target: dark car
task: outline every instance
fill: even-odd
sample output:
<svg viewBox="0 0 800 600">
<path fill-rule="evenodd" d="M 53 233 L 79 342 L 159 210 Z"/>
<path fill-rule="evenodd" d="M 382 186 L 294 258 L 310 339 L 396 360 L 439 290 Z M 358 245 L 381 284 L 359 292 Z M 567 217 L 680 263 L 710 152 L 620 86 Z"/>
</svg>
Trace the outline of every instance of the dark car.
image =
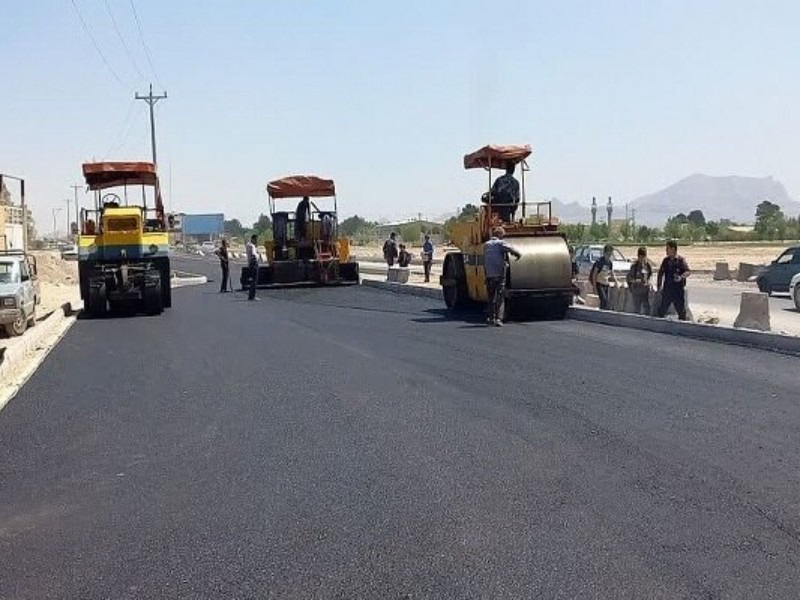
<svg viewBox="0 0 800 600">
<path fill-rule="evenodd" d="M 766 293 L 788 293 L 792 278 L 798 273 L 800 273 L 800 246 L 795 246 L 786 250 L 775 260 L 761 271 L 756 279 L 759 290 Z"/>
</svg>

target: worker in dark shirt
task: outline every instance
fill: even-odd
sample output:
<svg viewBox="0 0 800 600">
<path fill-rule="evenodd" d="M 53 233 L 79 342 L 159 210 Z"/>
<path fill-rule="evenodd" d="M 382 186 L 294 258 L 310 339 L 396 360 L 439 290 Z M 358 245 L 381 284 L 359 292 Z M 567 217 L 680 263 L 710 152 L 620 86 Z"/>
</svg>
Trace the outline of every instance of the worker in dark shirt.
<svg viewBox="0 0 800 600">
<path fill-rule="evenodd" d="M 520 260 L 521 254 L 504 240 L 505 231 L 502 227 L 498 227 L 493 230 L 493 235 L 484 245 L 484 271 L 488 297 L 487 316 L 487 325 L 502 326 L 505 310 L 505 291 L 507 260 L 508 255 L 514 256 L 516 260 Z"/>
<path fill-rule="evenodd" d="M 220 247 L 217 249 L 215 253 L 219 259 L 222 272 L 222 277 L 220 287 L 220 293 L 224 293 L 228 292 L 229 270 L 229 257 L 227 243 L 226 239 L 222 239 Z"/>
<path fill-rule="evenodd" d="M 389 238 L 385 242 L 383 246 L 383 254 L 388 266 L 392 267 L 398 256 L 398 252 L 395 232 L 391 232 Z"/>
<path fill-rule="evenodd" d="M 515 165 L 512 161 L 506 162 L 506 173 L 496 179 L 489 194 L 484 194 L 482 201 L 487 202 L 490 198 L 492 210 L 505 222 L 513 222 L 517 207 L 520 201 L 520 184 L 514 176 Z"/>
<path fill-rule="evenodd" d="M 649 299 L 650 291 L 650 282 L 652 275 L 652 267 L 647 258 L 647 251 L 645 247 L 640 247 L 637 252 L 637 261 L 632 264 L 626 278 L 627 283 L 632 296 L 635 314 L 651 315 L 651 308 Z"/>
<path fill-rule="evenodd" d="M 298 241 L 307 239 L 308 235 L 308 224 L 310 220 L 310 204 L 309 197 L 305 196 L 298 204 L 295 213 L 295 222 L 296 238 Z"/>
<path fill-rule="evenodd" d="M 407 250 L 405 244 L 399 244 L 398 265 L 400 267 L 409 267 L 412 259 L 412 255 Z"/>
<path fill-rule="evenodd" d="M 661 293 L 661 299 L 658 311 L 658 317 L 665 317 L 670 306 L 674 306 L 680 320 L 687 321 L 686 300 L 685 291 L 686 281 L 690 274 L 689 266 L 685 259 L 677 254 L 678 247 L 676 242 L 668 241 L 666 245 L 666 255 L 662 262 L 658 274 L 658 288 Z"/>
<path fill-rule="evenodd" d="M 603 254 L 594 264 L 591 269 L 589 276 L 589 280 L 599 298 L 600 306 L 600 310 L 610 310 L 610 283 L 617 283 L 613 268 L 613 253 L 614 249 L 612 245 L 608 244 L 604 246 Z"/>
</svg>

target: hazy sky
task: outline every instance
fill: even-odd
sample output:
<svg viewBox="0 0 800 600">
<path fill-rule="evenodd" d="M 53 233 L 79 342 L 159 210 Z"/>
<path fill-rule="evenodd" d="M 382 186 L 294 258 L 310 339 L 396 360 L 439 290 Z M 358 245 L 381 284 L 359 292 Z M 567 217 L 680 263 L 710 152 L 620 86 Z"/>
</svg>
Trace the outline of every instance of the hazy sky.
<svg viewBox="0 0 800 600">
<path fill-rule="evenodd" d="M 101 59 L 69 0 L 3 0 L 0 58 L 3 88 L 0 98 L 0 171 L 27 177 L 29 199 L 42 232 L 52 230 L 51 209 L 73 194 L 68 185 L 81 181 L 80 163 L 88 159 L 148 159 L 147 105 L 132 99 L 150 80 L 170 97 L 157 106 L 159 164 L 169 208 L 190 212 L 220 211 L 249 223 L 267 207 L 264 189 L 268 179 L 294 173 L 315 173 L 336 179 L 341 213 L 377 217 L 436 216 L 477 198 L 486 183 L 482 172 L 462 170 L 462 155 L 486 143 L 530 143 L 534 148 L 533 172 L 528 177 L 529 200 L 555 196 L 567 201 L 612 195 L 620 204 L 692 174 L 776 176 L 796 199 L 800 196 L 797 143 L 800 122 L 800 2 L 705 1 L 442 1 L 134 0 L 156 74 L 146 60 L 129 0 L 74 0 L 118 81 Z M 108 4 L 133 60 L 114 31 Z"/>
</svg>

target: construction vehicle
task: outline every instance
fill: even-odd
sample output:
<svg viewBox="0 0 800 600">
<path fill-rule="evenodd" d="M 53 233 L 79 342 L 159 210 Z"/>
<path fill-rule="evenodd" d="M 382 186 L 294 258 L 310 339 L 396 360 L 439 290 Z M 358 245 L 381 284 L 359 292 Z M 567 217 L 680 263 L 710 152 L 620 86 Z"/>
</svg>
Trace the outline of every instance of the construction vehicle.
<svg viewBox="0 0 800 600">
<path fill-rule="evenodd" d="M 553 215 L 551 202 L 527 203 L 525 197 L 525 174 L 530 170 L 526 160 L 532 153 L 530 146 L 502 146 L 488 145 L 464 157 L 464 169 L 482 168 L 488 172 L 489 192 L 483 195 L 483 203 L 474 219 L 455 223 L 450 232 L 451 241 L 460 251 L 446 253 L 440 281 L 446 306 L 452 310 L 474 303 L 486 303 L 488 299 L 483 265 L 484 243 L 490 239 L 493 228 L 500 225 L 505 229 L 505 240 L 521 254 L 521 259 L 510 261 L 506 274 L 506 317 L 523 319 L 534 316 L 564 317 L 573 297 L 571 262 L 568 244 Z M 503 169 L 510 164 L 521 167 L 521 190 L 519 207 L 500 203 L 491 195 L 492 169 Z M 521 214 L 506 222 L 498 216 L 519 209 Z"/>
<path fill-rule="evenodd" d="M 273 239 L 264 243 L 266 258 L 265 264 L 260 264 L 257 271 L 257 288 L 327 285 L 347 285 L 360 283 L 358 263 L 351 261 L 349 239 L 339 236 L 337 211 L 338 207 L 334 181 L 314 176 L 303 175 L 287 177 L 269 182 L 267 188 Z M 278 210 L 278 201 L 301 198 L 294 211 Z M 243 290 L 251 284 L 251 269 L 246 265 L 242 270 L 240 281 Z M 320 209 L 313 199 L 332 199 L 332 208 Z"/>
<path fill-rule="evenodd" d="M 171 275 L 169 253 L 169 223 L 165 213 L 155 164 L 147 162 L 103 162 L 83 164 L 83 172 L 88 189 L 94 192 L 94 209 L 81 209 L 79 221 L 78 252 L 80 290 L 86 312 L 93 317 L 103 317 L 109 311 L 144 312 L 155 316 L 171 305 Z M 152 200 L 148 206 L 148 194 Z"/>
</svg>

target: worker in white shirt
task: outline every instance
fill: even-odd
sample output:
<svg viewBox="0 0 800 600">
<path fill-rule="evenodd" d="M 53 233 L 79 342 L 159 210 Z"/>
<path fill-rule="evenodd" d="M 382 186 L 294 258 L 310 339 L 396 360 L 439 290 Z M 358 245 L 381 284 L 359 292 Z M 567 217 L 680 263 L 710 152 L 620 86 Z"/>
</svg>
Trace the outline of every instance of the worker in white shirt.
<svg viewBox="0 0 800 600">
<path fill-rule="evenodd" d="M 256 288 L 258 273 L 258 267 L 260 260 L 257 243 L 257 235 L 253 234 L 246 246 L 246 254 L 248 266 L 250 270 L 250 282 L 248 298 L 249 301 L 257 300 L 256 295 Z"/>
</svg>

